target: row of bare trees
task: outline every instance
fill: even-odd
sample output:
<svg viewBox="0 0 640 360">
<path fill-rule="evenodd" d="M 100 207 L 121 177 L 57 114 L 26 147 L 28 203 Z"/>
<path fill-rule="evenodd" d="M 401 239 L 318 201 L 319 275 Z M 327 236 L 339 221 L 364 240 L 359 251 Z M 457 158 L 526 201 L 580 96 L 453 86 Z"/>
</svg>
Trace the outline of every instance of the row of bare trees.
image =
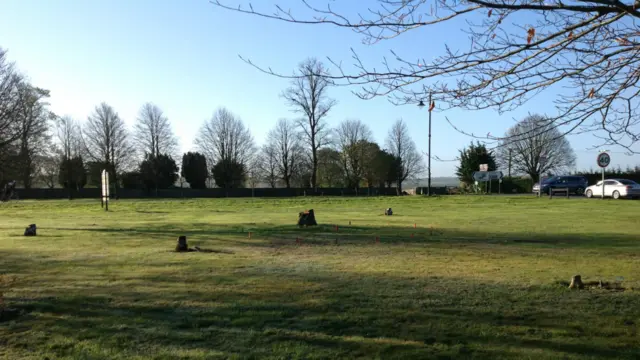
<svg viewBox="0 0 640 360">
<path fill-rule="evenodd" d="M 59 117 L 50 110 L 48 102 L 49 91 L 33 85 L 7 58 L 7 52 L 0 47 L 0 186 L 13 180 L 26 189 L 33 187 L 35 182 L 44 183 L 48 188 L 60 184 L 69 188 L 84 187 L 88 172 L 97 180 L 96 174 L 105 168 L 109 169 L 116 184 L 120 175 L 138 166 L 141 160 L 146 157 L 154 158 L 164 154 L 175 156 L 179 145 L 169 122 L 158 106 L 149 103 L 142 106 L 133 131 L 129 130 L 124 121 L 113 107 L 105 103 L 99 104 L 83 123 L 67 116 Z"/>
<path fill-rule="evenodd" d="M 347 119 L 334 129 L 329 127 L 327 117 L 337 102 L 327 94 L 331 84 L 327 79 L 324 65 L 316 59 L 307 59 L 296 69 L 299 75 L 281 95 L 296 115 L 295 119 L 280 119 L 269 133 L 263 146 L 257 147 L 250 131 L 239 117 L 226 108 L 220 108 L 202 124 L 194 143 L 200 153 L 184 153 L 181 175 L 196 187 L 201 187 L 210 178 L 220 187 L 237 187 L 258 185 L 317 188 L 323 186 L 373 187 L 397 185 L 399 192 L 403 181 L 422 172 L 423 164 L 406 124 L 400 119 L 392 126 L 384 148 L 374 142 L 370 128 L 360 120 Z M 71 189 L 83 187 L 88 182 L 97 185 L 100 170 L 108 169 L 116 186 L 126 183 L 146 184 L 157 188 L 159 183 L 172 184 L 178 170 L 175 159 L 179 156 L 179 144 L 169 120 L 158 105 L 147 103 L 142 106 L 132 129 L 128 128 L 124 120 L 113 107 L 106 103 L 98 104 L 83 123 L 68 116 L 60 117 L 50 111 L 47 101 L 50 92 L 31 85 L 6 58 L 6 51 L 0 52 L 0 184 L 14 179 L 25 188 L 30 188 L 37 181 L 51 188 L 59 184 Z"/>
<path fill-rule="evenodd" d="M 387 135 L 384 148 L 374 141 L 370 128 L 359 119 L 346 119 L 333 129 L 328 129 L 323 138 L 324 145 L 316 150 L 315 175 L 312 149 L 296 122 L 282 118 L 268 134 L 267 139 L 254 161 L 252 178 L 256 177 L 270 186 L 299 187 L 312 187 L 315 180 L 317 187 L 341 187 L 356 188 L 365 187 L 372 188 L 396 186 L 398 191 L 402 191 L 402 183 L 409 178 L 415 178 L 423 173 L 424 163 L 409 133 L 407 124 L 400 118 L 392 126 Z"/>
<path fill-rule="evenodd" d="M 347 119 L 333 129 L 328 126 L 327 117 L 337 102 L 327 94 L 331 84 L 325 77 L 327 73 L 322 63 L 316 59 L 308 59 L 299 65 L 296 76 L 289 87 L 281 94 L 292 111 L 299 116 L 294 119 L 280 119 L 268 134 L 265 144 L 257 150 L 252 135 L 240 119 L 224 107 L 220 109 L 201 127 L 196 143 L 199 151 L 203 153 L 209 164 L 222 164 L 218 172 L 214 167 L 213 178 L 219 187 L 236 187 L 244 185 L 242 179 L 246 179 L 253 185 L 265 183 L 272 187 L 280 186 L 289 187 L 347 187 L 351 188 L 389 186 L 394 183 L 400 192 L 405 179 L 420 175 L 424 169 L 422 157 L 418 152 L 405 122 L 399 120 L 393 124 L 383 148 L 374 142 L 371 130 L 365 123 L 356 119 Z"/>
</svg>

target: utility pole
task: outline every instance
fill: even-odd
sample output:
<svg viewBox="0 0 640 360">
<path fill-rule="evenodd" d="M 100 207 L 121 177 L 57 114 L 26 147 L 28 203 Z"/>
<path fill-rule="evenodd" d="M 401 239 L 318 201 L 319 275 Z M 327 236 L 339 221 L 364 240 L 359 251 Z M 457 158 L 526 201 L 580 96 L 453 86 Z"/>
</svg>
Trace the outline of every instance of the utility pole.
<svg viewBox="0 0 640 360">
<path fill-rule="evenodd" d="M 432 159 L 431 152 L 431 126 L 432 122 L 431 119 L 431 113 L 433 109 L 432 93 L 430 91 L 429 95 L 428 106 L 428 113 L 429 111 L 428 120 L 428 182 L 427 195 L 430 196 L 431 194 L 431 157 Z M 418 105 L 419 108 L 423 108 L 425 105 L 423 101 L 421 100 Z"/>
<path fill-rule="evenodd" d="M 429 121 L 428 128 L 428 184 L 427 195 L 430 196 L 431 194 L 431 160 L 432 156 L 431 151 L 431 128 L 432 120 L 431 122 L 432 102 L 432 94 L 430 91 L 429 96 L 429 118 L 428 123 Z"/>
</svg>

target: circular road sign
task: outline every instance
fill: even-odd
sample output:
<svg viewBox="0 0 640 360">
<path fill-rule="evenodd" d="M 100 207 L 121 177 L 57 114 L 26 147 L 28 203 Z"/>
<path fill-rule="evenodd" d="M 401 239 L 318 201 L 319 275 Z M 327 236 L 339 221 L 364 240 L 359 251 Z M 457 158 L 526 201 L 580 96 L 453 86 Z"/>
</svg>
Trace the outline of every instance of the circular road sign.
<svg viewBox="0 0 640 360">
<path fill-rule="evenodd" d="M 597 162 L 598 166 L 602 168 L 606 168 L 610 163 L 610 156 L 608 153 L 604 152 L 602 153 L 600 153 L 597 158 Z"/>
</svg>

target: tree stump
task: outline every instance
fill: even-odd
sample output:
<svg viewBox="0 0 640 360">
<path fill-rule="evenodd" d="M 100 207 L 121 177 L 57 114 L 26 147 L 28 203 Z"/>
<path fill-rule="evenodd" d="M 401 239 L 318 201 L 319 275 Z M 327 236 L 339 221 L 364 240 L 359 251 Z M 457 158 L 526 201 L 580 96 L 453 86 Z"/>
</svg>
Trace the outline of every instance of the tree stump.
<svg viewBox="0 0 640 360">
<path fill-rule="evenodd" d="M 385 208 L 385 214 L 386 216 L 390 216 L 393 215 L 393 212 L 391 208 L 387 208 L 386 210 Z"/>
<path fill-rule="evenodd" d="M 180 236 L 177 241 L 176 250 L 178 252 L 184 252 L 188 251 L 187 239 L 186 236 Z"/>
<path fill-rule="evenodd" d="M 311 209 L 310 210 L 303 212 L 299 212 L 298 226 L 302 227 L 311 226 L 316 226 L 317 224 L 316 220 L 315 219 L 314 211 L 315 210 Z"/>
<path fill-rule="evenodd" d="M 581 279 L 581 276 L 579 275 L 574 275 L 571 280 L 571 282 L 569 286 L 570 289 L 583 289 L 584 287 L 584 285 Z"/>
<path fill-rule="evenodd" d="M 30 224 L 26 229 L 25 227 L 24 236 L 36 236 L 36 224 Z"/>
</svg>

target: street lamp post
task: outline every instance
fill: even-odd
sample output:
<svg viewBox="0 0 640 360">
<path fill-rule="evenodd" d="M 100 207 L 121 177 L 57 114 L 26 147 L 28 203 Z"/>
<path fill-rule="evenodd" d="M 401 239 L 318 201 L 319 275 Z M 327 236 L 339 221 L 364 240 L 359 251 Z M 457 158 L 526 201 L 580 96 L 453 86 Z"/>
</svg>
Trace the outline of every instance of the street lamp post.
<svg viewBox="0 0 640 360">
<path fill-rule="evenodd" d="M 433 105 L 432 99 L 432 95 L 430 91 L 429 96 L 429 104 L 428 127 L 428 180 L 427 195 L 430 196 L 431 194 L 431 121 L 432 103 Z M 423 108 L 425 105 L 423 101 L 421 100 L 418 105 L 419 108 Z"/>
</svg>

